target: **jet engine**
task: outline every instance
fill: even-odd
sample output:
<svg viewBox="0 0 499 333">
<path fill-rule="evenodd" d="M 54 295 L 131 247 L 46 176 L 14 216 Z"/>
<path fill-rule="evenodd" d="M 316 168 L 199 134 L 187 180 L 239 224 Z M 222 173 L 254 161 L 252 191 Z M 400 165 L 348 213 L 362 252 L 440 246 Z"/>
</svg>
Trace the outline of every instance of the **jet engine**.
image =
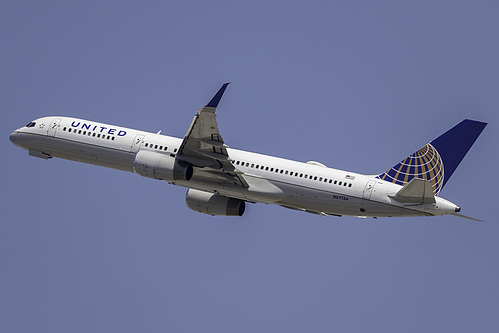
<svg viewBox="0 0 499 333">
<path fill-rule="evenodd" d="M 193 166 L 189 164 L 176 160 L 176 158 L 169 155 L 148 151 L 141 150 L 136 155 L 133 164 L 134 172 L 145 177 L 169 181 L 182 180 L 191 180 L 193 173 Z"/>
<path fill-rule="evenodd" d="M 230 216 L 242 216 L 245 210 L 245 201 L 239 199 L 227 197 L 217 194 L 202 191 L 194 189 L 188 189 L 186 196 L 186 203 L 187 207 L 194 211 L 209 215 Z"/>
</svg>

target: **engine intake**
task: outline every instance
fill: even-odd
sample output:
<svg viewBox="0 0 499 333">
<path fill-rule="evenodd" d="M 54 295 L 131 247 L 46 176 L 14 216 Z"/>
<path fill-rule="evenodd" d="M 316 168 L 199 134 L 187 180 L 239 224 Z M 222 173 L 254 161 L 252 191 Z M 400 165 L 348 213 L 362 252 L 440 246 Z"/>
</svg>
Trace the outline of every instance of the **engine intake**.
<svg viewBox="0 0 499 333">
<path fill-rule="evenodd" d="M 183 180 L 189 181 L 192 177 L 193 173 L 193 166 L 189 164 L 176 160 L 176 158 L 168 155 L 150 151 L 145 151 L 141 150 L 136 155 L 133 164 L 134 172 L 142 176 L 150 178 L 164 180 L 168 181 Z"/>
<path fill-rule="evenodd" d="M 188 189 L 186 196 L 186 203 L 187 207 L 194 211 L 214 216 L 243 216 L 245 209 L 245 201 L 239 199 L 227 197 L 217 194 L 202 191 L 194 189 Z"/>
</svg>

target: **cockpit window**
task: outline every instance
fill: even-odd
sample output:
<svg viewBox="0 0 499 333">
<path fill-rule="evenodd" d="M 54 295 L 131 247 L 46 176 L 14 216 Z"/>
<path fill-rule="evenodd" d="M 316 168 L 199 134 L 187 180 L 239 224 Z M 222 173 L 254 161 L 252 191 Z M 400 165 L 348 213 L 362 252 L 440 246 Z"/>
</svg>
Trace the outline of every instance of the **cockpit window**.
<svg viewBox="0 0 499 333">
<path fill-rule="evenodd" d="M 33 127 L 37 124 L 34 122 L 31 122 L 25 126 L 29 128 L 29 127 Z"/>
</svg>

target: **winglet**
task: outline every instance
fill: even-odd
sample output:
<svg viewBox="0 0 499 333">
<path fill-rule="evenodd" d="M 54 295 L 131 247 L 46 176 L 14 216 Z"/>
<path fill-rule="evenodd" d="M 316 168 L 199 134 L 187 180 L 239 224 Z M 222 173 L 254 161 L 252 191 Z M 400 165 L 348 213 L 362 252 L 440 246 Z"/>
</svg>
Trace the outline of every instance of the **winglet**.
<svg viewBox="0 0 499 333">
<path fill-rule="evenodd" d="M 211 107 L 216 108 L 218 105 L 227 87 L 230 83 L 231 82 L 223 84 L 223 85 L 216 94 L 206 106 L 207 107 Z"/>
</svg>

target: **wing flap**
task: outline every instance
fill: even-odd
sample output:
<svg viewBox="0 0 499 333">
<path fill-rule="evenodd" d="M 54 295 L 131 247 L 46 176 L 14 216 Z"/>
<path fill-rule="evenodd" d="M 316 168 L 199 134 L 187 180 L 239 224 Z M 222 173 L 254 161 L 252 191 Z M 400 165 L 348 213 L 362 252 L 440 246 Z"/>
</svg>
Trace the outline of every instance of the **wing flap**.
<svg viewBox="0 0 499 333">
<path fill-rule="evenodd" d="M 245 187 L 249 187 L 248 183 L 244 179 L 240 173 L 236 172 L 230 172 L 214 169 L 216 168 L 201 168 L 196 171 L 196 175 L 205 178 L 217 181 L 222 183 L 241 186 Z"/>
</svg>

